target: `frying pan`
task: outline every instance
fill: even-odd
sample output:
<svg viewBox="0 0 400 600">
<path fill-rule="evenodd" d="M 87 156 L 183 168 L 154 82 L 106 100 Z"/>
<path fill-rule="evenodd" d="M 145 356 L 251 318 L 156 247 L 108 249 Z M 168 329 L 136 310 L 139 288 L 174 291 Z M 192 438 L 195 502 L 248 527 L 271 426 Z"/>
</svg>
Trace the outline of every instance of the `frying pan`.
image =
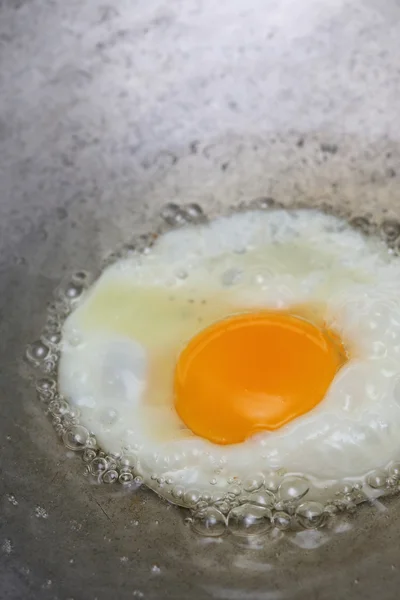
<svg viewBox="0 0 400 600">
<path fill-rule="evenodd" d="M 35 394 L 23 357 L 26 344 L 38 337 L 53 290 L 64 276 L 81 267 L 95 272 L 108 252 L 138 233 L 150 230 L 165 202 L 198 203 L 210 214 L 264 195 L 288 207 L 294 202 L 310 206 L 335 207 L 363 223 L 392 224 L 399 218 L 400 136 L 399 92 L 400 6 L 397 0 L 269 0 L 187 0 L 107 1 L 0 0 L 0 432 L 1 462 L 0 597 L 9 600 L 184 599 L 273 600 L 306 598 L 319 600 L 397 598 L 400 581 L 400 497 L 361 507 L 331 528 L 286 534 L 278 532 L 262 541 L 225 536 L 214 540 L 196 535 L 186 521 L 186 511 L 161 501 L 153 492 L 140 488 L 133 492 L 119 485 L 94 485 L 85 477 L 83 462 L 60 443 Z"/>
</svg>

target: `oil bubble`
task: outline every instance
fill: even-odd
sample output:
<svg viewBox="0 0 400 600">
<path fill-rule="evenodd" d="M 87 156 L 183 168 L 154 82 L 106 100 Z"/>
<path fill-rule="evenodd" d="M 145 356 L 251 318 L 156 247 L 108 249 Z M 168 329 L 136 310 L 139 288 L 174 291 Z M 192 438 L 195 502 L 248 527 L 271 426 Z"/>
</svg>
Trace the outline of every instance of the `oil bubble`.
<svg viewBox="0 0 400 600">
<path fill-rule="evenodd" d="M 201 495 L 199 491 L 194 489 L 193 489 L 186 491 L 184 494 L 184 501 L 187 506 L 192 506 L 196 505 L 199 500 Z"/>
<path fill-rule="evenodd" d="M 384 487 L 386 483 L 387 475 L 384 471 L 376 470 L 368 475 L 367 480 L 367 484 L 371 487 L 375 489 L 382 488 Z"/>
<path fill-rule="evenodd" d="M 44 332 L 42 337 L 44 342 L 46 342 L 52 346 L 56 346 L 60 343 L 61 339 L 61 335 L 59 331 L 55 330 L 52 328 L 47 328 Z"/>
<path fill-rule="evenodd" d="M 399 237 L 400 233 L 400 223 L 393 219 L 387 219 L 381 223 L 381 228 L 385 238 L 389 242 L 393 242 Z"/>
<path fill-rule="evenodd" d="M 185 214 L 181 207 L 173 203 L 169 203 L 163 207 L 161 212 L 161 216 L 166 223 L 172 226 L 180 225 L 186 222 Z"/>
<path fill-rule="evenodd" d="M 298 520 L 303 527 L 307 529 L 317 528 L 322 526 L 325 522 L 326 518 L 323 505 L 317 502 L 305 502 L 298 506 L 296 510 L 296 515 Z"/>
<path fill-rule="evenodd" d="M 372 233 L 374 227 L 370 220 L 366 217 L 361 216 L 357 216 L 350 220 L 350 225 L 356 229 L 360 230 L 363 233 L 367 235 Z"/>
<path fill-rule="evenodd" d="M 106 459 L 108 469 L 109 469 L 113 470 L 117 468 L 117 457 L 116 457 L 113 455 L 108 455 L 106 456 L 105 457 L 105 461 Z"/>
<path fill-rule="evenodd" d="M 251 206 L 254 208 L 258 208 L 263 210 L 267 210 L 273 208 L 275 208 L 280 205 L 273 198 L 269 197 L 259 197 L 251 201 Z"/>
<path fill-rule="evenodd" d="M 226 518 L 219 510 L 214 507 L 209 507 L 193 514 L 192 521 L 192 527 L 194 531 L 204 536 L 217 537 L 223 534 L 226 528 Z"/>
<path fill-rule="evenodd" d="M 273 507 L 275 503 L 275 497 L 271 492 L 267 491 L 257 491 L 250 494 L 247 499 L 251 504 L 259 505 L 265 507 Z"/>
<path fill-rule="evenodd" d="M 386 481 L 386 486 L 391 489 L 398 488 L 399 482 L 397 477 L 388 477 Z"/>
<path fill-rule="evenodd" d="M 259 489 L 263 486 L 264 482 L 264 476 L 260 474 L 261 475 L 256 475 L 245 480 L 243 486 L 244 490 L 248 492 L 252 492 L 255 491 Z"/>
<path fill-rule="evenodd" d="M 91 448 L 97 448 L 97 441 L 95 437 L 96 436 L 90 435 L 88 438 L 86 443 L 86 447 Z"/>
<path fill-rule="evenodd" d="M 232 496 L 233 500 L 235 496 L 239 496 L 241 493 L 241 487 L 237 484 L 231 484 L 228 489 L 228 495 Z"/>
<path fill-rule="evenodd" d="M 261 535 L 270 529 L 271 525 L 271 518 L 272 514 L 269 509 L 246 503 L 231 510 L 228 515 L 228 527 L 233 534 L 240 536 L 246 536 Z"/>
<path fill-rule="evenodd" d="M 153 244 L 156 237 L 155 235 L 151 234 L 145 234 L 138 236 L 135 240 L 135 250 L 140 253 L 147 254 L 151 251 L 151 247 Z"/>
<path fill-rule="evenodd" d="M 107 484 L 112 484 L 117 482 L 119 477 L 118 474 L 117 470 L 113 469 L 110 469 L 105 472 L 102 476 L 102 481 Z"/>
<path fill-rule="evenodd" d="M 337 514 L 338 512 L 338 507 L 334 504 L 328 503 L 324 508 L 324 510 L 325 514 L 329 517 L 331 517 Z"/>
<path fill-rule="evenodd" d="M 174 486 L 176 487 L 172 488 L 171 493 L 172 497 L 178 500 L 182 498 L 183 498 L 185 491 L 183 486 Z"/>
<path fill-rule="evenodd" d="M 265 481 L 264 484 L 266 489 L 272 492 L 277 492 L 279 488 L 281 481 L 282 478 L 280 477 L 275 473 L 271 473 L 265 477 Z"/>
<path fill-rule="evenodd" d="M 352 493 L 354 488 L 355 487 L 351 484 L 345 484 L 339 488 L 338 495 L 340 494 L 347 495 Z"/>
<path fill-rule="evenodd" d="M 66 429 L 64 425 L 60 423 L 58 424 L 54 424 L 53 422 L 53 426 L 57 435 L 60 437 L 63 437 L 66 431 Z"/>
<path fill-rule="evenodd" d="M 84 426 L 77 425 L 68 429 L 65 434 L 63 438 L 64 443 L 67 448 L 74 451 L 78 451 L 84 449 L 86 445 L 89 436 L 89 432 Z"/>
<path fill-rule="evenodd" d="M 75 282 L 70 282 L 65 289 L 65 296 L 70 300 L 74 300 L 78 298 L 82 293 L 84 289 L 83 286 Z"/>
<path fill-rule="evenodd" d="M 130 483 L 133 479 L 133 473 L 129 470 L 125 468 L 122 470 L 121 471 L 119 477 L 119 482 L 122 484 L 126 484 Z"/>
<path fill-rule="evenodd" d="M 400 463 L 398 462 L 396 462 L 391 465 L 390 466 L 388 470 L 390 476 L 397 479 L 400 479 Z"/>
<path fill-rule="evenodd" d="M 42 370 L 43 372 L 48 374 L 52 374 L 55 372 L 57 364 L 55 357 L 51 357 L 47 359 L 42 363 Z"/>
<path fill-rule="evenodd" d="M 52 400 L 48 405 L 48 411 L 55 416 L 60 416 L 65 414 L 69 412 L 69 405 L 66 400 L 65 400 L 61 398 L 59 398 Z"/>
<path fill-rule="evenodd" d="M 68 411 L 71 418 L 76 419 L 80 416 L 80 410 L 78 406 L 70 405 L 68 405 Z"/>
<path fill-rule="evenodd" d="M 42 341 L 38 340 L 29 345 L 26 350 L 26 358 L 31 362 L 35 364 L 41 361 L 44 361 L 49 354 L 50 350 L 48 346 Z"/>
<path fill-rule="evenodd" d="M 49 391 L 50 390 L 54 390 L 56 386 L 56 381 L 52 379 L 48 378 L 42 378 L 38 380 L 36 384 L 36 388 L 39 393 L 45 393 Z"/>
<path fill-rule="evenodd" d="M 38 395 L 39 399 L 43 402 L 50 402 L 54 398 L 55 394 L 56 387 L 56 383 L 53 379 L 47 378 L 43 378 L 38 380 L 36 384 L 36 388 Z"/>
<path fill-rule="evenodd" d="M 224 514 L 228 514 L 231 508 L 232 508 L 231 503 L 228 503 L 230 502 L 223 500 L 225 501 L 219 501 L 215 503 L 215 506 Z"/>
<path fill-rule="evenodd" d="M 287 513 L 283 511 L 278 511 L 273 515 L 272 520 L 273 526 L 283 531 L 289 529 L 289 528 L 291 524 L 291 516 Z"/>
<path fill-rule="evenodd" d="M 307 480 L 303 477 L 297 476 L 291 476 L 284 479 L 280 485 L 279 490 L 279 494 L 281 499 L 285 501 L 289 500 L 299 500 L 307 494 L 309 490 L 309 484 Z"/>
<path fill-rule="evenodd" d="M 89 275 L 87 272 L 83 271 L 78 271 L 73 274 L 72 279 L 73 280 L 80 283 L 87 281 Z"/>
<path fill-rule="evenodd" d="M 345 509 L 348 513 L 352 514 L 356 511 L 357 505 L 353 502 L 349 502 L 345 505 Z"/>
<path fill-rule="evenodd" d="M 90 466 L 90 471 L 92 475 L 97 476 L 101 475 L 103 473 L 107 470 L 107 464 L 106 460 L 102 457 L 96 457 L 91 461 Z"/>
<path fill-rule="evenodd" d="M 135 466 L 135 462 L 136 460 L 134 455 L 132 454 L 126 453 L 121 456 L 119 461 L 121 466 L 124 467 L 133 467 Z"/>
<path fill-rule="evenodd" d="M 84 462 L 89 462 L 93 460 L 96 456 L 97 455 L 96 451 L 91 448 L 85 448 L 84 452 L 82 457 Z"/>
<path fill-rule="evenodd" d="M 204 220 L 204 214 L 202 209 L 199 205 L 195 203 L 192 203 L 186 206 L 185 205 L 185 210 L 187 218 L 192 222 L 198 222 Z"/>
<path fill-rule="evenodd" d="M 78 418 L 68 413 L 62 415 L 62 423 L 65 428 L 70 428 L 74 426 L 78 425 Z"/>
</svg>

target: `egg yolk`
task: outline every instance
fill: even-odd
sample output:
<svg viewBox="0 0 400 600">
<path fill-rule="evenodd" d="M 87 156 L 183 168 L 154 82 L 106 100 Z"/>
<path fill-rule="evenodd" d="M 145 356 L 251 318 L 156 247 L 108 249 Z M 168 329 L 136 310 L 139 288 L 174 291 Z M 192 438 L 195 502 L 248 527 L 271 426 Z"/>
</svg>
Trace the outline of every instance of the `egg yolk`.
<svg viewBox="0 0 400 600">
<path fill-rule="evenodd" d="M 219 444 L 229 444 L 238 443 L 263 430 L 276 430 L 297 417 L 313 409 L 324 397 L 336 373 L 346 359 L 343 348 L 337 336 L 293 314 L 263 311 L 258 313 L 237 315 L 211 325 L 193 338 L 180 355 L 175 372 L 175 406 L 178 414 L 187 427 L 197 435 Z"/>
</svg>

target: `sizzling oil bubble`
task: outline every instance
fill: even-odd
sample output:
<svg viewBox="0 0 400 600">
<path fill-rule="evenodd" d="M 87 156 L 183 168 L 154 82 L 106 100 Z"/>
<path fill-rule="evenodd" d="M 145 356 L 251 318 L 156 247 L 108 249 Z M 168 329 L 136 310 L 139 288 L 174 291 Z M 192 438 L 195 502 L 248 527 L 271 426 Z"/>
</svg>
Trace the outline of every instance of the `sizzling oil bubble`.
<svg viewBox="0 0 400 600">
<path fill-rule="evenodd" d="M 265 507 L 272 507 L 276 504 L 276 499 L 274 495 L 269 491 L 265 490 L 266 491 L 257 491 L 252 493 L 248 495 L 247 499 L 250 503 L 259 505 Z"/>
<path fill-rule="evenodd" d="M 48 378 L 42 378 L 37 381 L 36 386 L 37 393 L 40 400 L 45 403 L 49 402 L 55 397 L 56 391 L 56 381 L 52 379 Z"/>
<path fill-rule="evenodd" d="M 260 475 L 256 475 L 245 480 L 243 486 L 244 491 L 251 492 L 258 490 L 263 486 L 264 482 L 264 477 L 261 473 Z"/>
<path fill-rule="evenodd" d="M 219 510 L 214 507 L 208 507 L 203 510 L 194 513 L 192 519 L 192 527 L 195 532 L 208 537 L 217 537 L 222 535 L 226 529 L 226 518 Z"/>
<path fill-rule="evenodd" d="M 63 441 L 67 448 L 74 451 L 78 451 L 84 449 L 86 445 L 89 436 L 89 432 L 84 426 L 77 425 L 68 429 L 64 435 Z"/>
<path fill-rule="evenodd" d="M 59 331 L 55 331 L 51 329 L 46 331 L 44 335 L 42 336 L 49 345 L 56 346 L 60 343 L 61 339 L 61 334 Z"/>
<path fill-rule="evenodd" d="M 288 513 L 281 511 L 276 511 L 273 516 L 272 519 L 273 526 L 283 531 L 289 529 L 291 525 L 291 517 Z"/>
<path fill-rule="evenodd" d="M 275 473 L 271 473 L 266 476 L 265 481 L 265 488 L 270 491 L 274 493 L 278 491 L 281 481 L 282 478 L 280 477 Z"/>
<path fill-rule="evenodd" d="M 305 528 L 316 528 L 321 527 L 326 519 L 326 515 L 324 513 L 324 507 L 322 504 L 315 502 L 305 502 L 296 508 L 296 515 L 301 525 Z"/>
<path fill-rule="evenodd" d="M 95 459 L 97 455 L 97 452 L 91 448 L 86 448 L 83 453 L 82 457 L 84 462 L 90 463 L 94 458 Z"/>
<path fill-rule="evenodd" d="M 67 401 L 59 397 L 56 397 L 58 398 L 53 400 L 49 402 L 48 409 L 48 410 L 52 415 L 57 416 L 61 416 L 68 415 L 70 409 L 69 405 Z"/>
<path fill-rule="evenodd" d="M 389 466 L 388 472 L 389 476 L 394 478 L 396 479 L 400 479 L 400 462 L 395 462 Z"/>
<path fill-rule="evenodd" d="M 190 489 L 184 493 L 184 500 L 187 506 L 191 507 L 196 505 L 198 502 L 201 496 L 201 494 L 198 490 L 194 489 Z"/>
<path fill-rule="evenodd" d="M 65 292 L 65 294 L 68 299 L 76 299 L 82 294 L 84 287 L 76 283 L 72 282 L 66 287 Z"/>
<path fill-rule="evenodd" d="M 383 221 L 381 225 L 381 229 L 383 234 L 385 238 L 388 242 L 394 242 L 400 235 L 400 223 L 393 219 L 388 219 Z"/>
<path fill-rule="evenodd" d="M 298 501 L 306 495 L 309 490 L 310 485 L 306 479 L 302 477 L 286 477 L 279 487 L 279 495 L 282 500 L 287 500 Z"/>
<path fill-rule="evenodd" d="M 187 219 L 191 221 L 192 222 L 202 222 L 205 220 L 205 216 L 202 209 L 198 204 L 193 203 L 186 206 L 185 209 Z"/>
<path fill-rule="evenodd" d="M 321 493 L 306 476 L 285 476 L 279 471 L 248 474 L 242 482 L 226 474 L 226 466 L 223 460 L 209 481 L 217 491 L 213 493 L 180 482 L 174 473 L 163 474 L 162 467 L 152 480 L 151 486 L 171 501 L 191 507 L 193 511 L 192 529 L 203 536 L 221 536 L 227 528 L 237 536 L 266 534 L 272 526 L 283 531 L 290 530 L 295 522 L 306 529 L 323 527 L 327 519 L 341 511 L 352 512 L 358 504 L 368 499 L 361 488 L 368 485 L 373 497 L 398 490 L 400 479 L 400 463 L 392 460 L 387 469 L 370 472 L 368 476 L 343 487 L 335 496 Z M 89 473 L 102 483 L 111 484 L 117 482 L 135 487 L 143 484 L 143 476 L 136 474 L 137 448 L 131 453 L 127 451 L 118 457 L 102 453 L 95 439 L 79 421 L 81 417 L 76 406 L 72 406 L 61 397 L 54 377 L 58 367 L 62 324 L 72 309 L 79 305 L 90 280 L 88 272 L 76 272 L 48 309 L 48 317 L 42 336 L 27 348 L 26 357 L 29 363 L 50 374 L 37 380 L 36 388 L 39 399 L 45 403 L 56 430 L 62 437 L 67 448 L 81 454 Z M 179 206 L 171 204 L 165 207 L 162 217 L 171 227 L 180 227 L 186 223 L 203 223 L 208 219 L 198 205 Z M 151 233 L 135 239 L 115 255 L 114 259 L 140 253 L 149 255 L 156 236 Z M 241 286 L 242 269 L 236 266 L 220 272 L 221 282 L 228 287 Z M 399 238 L 400 224 L 396 221 L 386 220 L 379 226 L 384 238 L 390 245 Z M 253 272 L 251 281 L 265 292 L 273 274 L 272 270 Z M 103 414 L 104 427 L 111 427 L 118 421 L 119 412 L 111 405 Z M 374 224 L 368 219 L 358 217 L 352 220 L 354 226 L 367 233 L 374 231 Z M 251 203 L 253 208 L 268 210 L 279 205 L 270 198 L 260 198 Z M 239 239 L 235 248 L 235 256 L 242 260 L 249 252 L 249 246 Z M 180 268 L 175 273 L 176 281 L 185 282 L 192 278 L 192 269 Z M 386 312 L 375 315 L 380 328 L 385 327 Z M 378 340 L 374 357 L 378 360 L 384 350 Z M 77 339 L 75 346 L 79 346 L 83 339 Z M 371 331 L 377 330 L 371 320 Z M 289 288 L 282 286 L 282 293 Z M 391 336 L 395 333 L 391 324 Z M 385 369 L 389 374 L 390 365 Z"/>
<path fill-rule="evenodd" d="M 132 482 L 134 478 L 134 476 L 131 470 L 127 467 L 122 467 L 120 471 L 119 480 L 120 484 L 128 484 Z"/>
<path fill-rule="evenodd" d="M 105 472 L 102 476 L 102 481 L 107 484 L 117 483 L 119 476 L 118 471 L 115 469 L 110 469 Z"/>
<path fill-rule="evenodd" d="M 40 362 L 45 360 L 49 354 L 50 350 L 48 346 L 43 342 L 41 341 L 36 341 L 27 347 L 26 356 L 29 361 L 34 364 L 38 364 Z"/>
<path fill-rule="evenodd" d="M 170 203 L 165 206 L 162 210 L 161 215 L 164 220 L 170 225 L 173 226 L 182 225 L 186 223 L 186 215 L 184 210 L 180 206 L 176 204 Z"/>
<path fill-rule="evenodd" d="M 373 222 L 367 217 L 361 216 L 357 216 L 350 220 L 350 225 L 356 229 L 359 229 L 363 234 L 369 235 L 374 232 L 375 228 L 375 226 Z"/>
<path fill-rule="evenodd" d="M 271 520 L 272 514 L 269 509 L 251 504 L 244 504 L 235 508 L 234 508 L 229 512 L 228 519 L 228 526 L 231 533 L 240 536 L 249 536 L 265 534 L 271 527 Z"/>
<path fill-rule="evenodd" d="M 81 283 L 86 282 L 90 277 L 89 273 L 88 273 L 85 271 L 79 271 L 75 273 L 74 274 L 72 278 L 74 280 Z"/>
<path fill-rule="evenodd" d="M 127 453 L 124 453 L 121 457 L 120 459 L 120 463 L 122 467 L 133 467 L 135 464 L 136 460 L 135 455 Z"/>
<path fill-rule="evenodd" d="M 37 391 L 41 394 L 46 394 L 51 391 L 55 390 L 56 386 L 56 381 L 52 379 L 48 378 L 42 378 L 37 381 L 36 386 Z"/>
<path fill-rule="evenodd" d="M 102 457 L 96 457 L 91 461 L 90 466 L 90 471 L 92 475 L 97 476 L 97 477 L 102 475 L 107 469 L 107 461 Z"/>
<path fill-rule="evenodd" d="M 385 486 L 387 478 L 387 474 L 383 471 L 382 470 L 378 471 L 375 471 L 369 475 L 368 474 L 367 481 L 367 482 L 369 486 L 375 489 L 379 488 L 383 488 Z"/>
</svg>

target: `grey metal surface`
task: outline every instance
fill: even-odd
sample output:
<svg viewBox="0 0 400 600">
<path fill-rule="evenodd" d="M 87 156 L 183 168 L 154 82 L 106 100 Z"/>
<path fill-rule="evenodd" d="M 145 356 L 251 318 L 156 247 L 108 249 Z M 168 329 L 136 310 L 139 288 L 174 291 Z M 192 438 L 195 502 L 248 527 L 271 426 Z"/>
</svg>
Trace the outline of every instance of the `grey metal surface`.
<svg viewBox="0 0 400 600">
<path fill-rule="evenodd" d="M 400 149 L 399 82 L 400 6 L 397 0 L 270 0 L 223 0 L 149 0 L 135 3 L 123 0 L 107 4 L 89 0 L 0 0 L 0 436 L 1 460 L 0 597 L 9 599 L 106 600 L 110 598 L 273 600 L 277 599 L 397 598 L 400 581 L 400 499 L 364 509 L 341 526 L 341 532 L 325 531 L 272 538 L 262 545 L 232 539 L 213 540 L 198 538 L 184 523 L 184 513 L 142 490 L 133 495 L 116 486 L 93 486 L 82 476 L 83 464 L 61 446 L 34 395 L 19 358 L 26 343 L 38 336 L 50 294 L 64 274 L 78 267 L 95 268 L 108 250 L 144 227 L 165 201 L 200 202 L 209 210 L 264 194 L 286 202 L 295 197 L 313 204 L 323 201 L 353 205 L 355 212 L 396 215 L 399 211 Z"/>
</svg>

